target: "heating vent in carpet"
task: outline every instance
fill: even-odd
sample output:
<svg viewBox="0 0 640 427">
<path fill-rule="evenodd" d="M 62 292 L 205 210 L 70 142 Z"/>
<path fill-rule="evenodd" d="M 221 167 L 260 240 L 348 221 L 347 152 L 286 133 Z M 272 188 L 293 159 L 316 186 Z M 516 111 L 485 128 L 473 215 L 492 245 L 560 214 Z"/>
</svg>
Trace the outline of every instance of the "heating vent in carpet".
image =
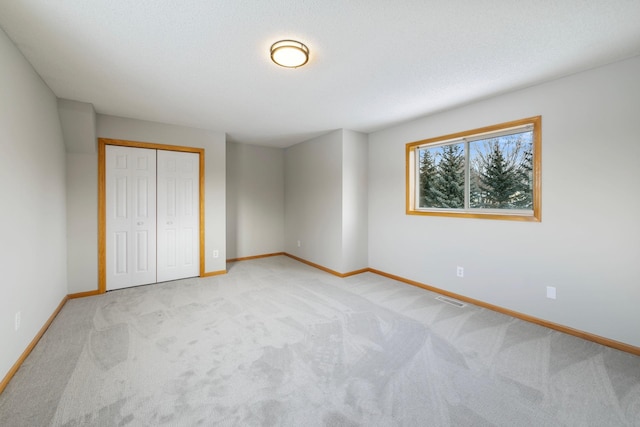
<svg viewBox="0 0 640 427">
<path fill-rule="evenodd" d="M 466 304 L 457 300 L 441 296 L 439 296 L 435 298 L 435 299 L 457 307 L 461 308 L 466 306 Z"/>
</svg>

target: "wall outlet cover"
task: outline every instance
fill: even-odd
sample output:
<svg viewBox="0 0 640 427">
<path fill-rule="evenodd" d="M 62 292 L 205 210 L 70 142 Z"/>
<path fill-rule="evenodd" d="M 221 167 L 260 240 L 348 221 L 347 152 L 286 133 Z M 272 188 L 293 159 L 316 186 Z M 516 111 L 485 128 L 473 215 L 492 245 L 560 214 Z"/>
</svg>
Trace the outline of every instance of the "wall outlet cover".
<svg viewBox="0 0 640 427">
<path fill-rule="evenodd" d="M 552 299 L 556 299 L 556 288 L 551 286 L 547 286 L 546 289 L 546 294 L 547 298 Z"/>
</svg>

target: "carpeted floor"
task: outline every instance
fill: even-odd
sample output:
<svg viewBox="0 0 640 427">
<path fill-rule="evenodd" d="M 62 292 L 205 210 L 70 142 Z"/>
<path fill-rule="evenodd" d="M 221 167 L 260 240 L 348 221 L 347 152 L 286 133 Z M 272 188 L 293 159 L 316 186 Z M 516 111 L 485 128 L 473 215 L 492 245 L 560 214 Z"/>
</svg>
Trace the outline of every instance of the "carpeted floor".
<svg viewBox="0 0 640 427">
<path fill-rule="evenodd" d="M 191 279 L 133 288 L 68 302 L 0 398 L 0 426 L 9 426 L 364 426 L 640 426 L 640 358 L 471 305 L 457 307 L 435 299 L 436 294 L 369 273 L 341 279 L 281 256 L 231 264 L 227 275 L 201 279 Z"/>
</svg>

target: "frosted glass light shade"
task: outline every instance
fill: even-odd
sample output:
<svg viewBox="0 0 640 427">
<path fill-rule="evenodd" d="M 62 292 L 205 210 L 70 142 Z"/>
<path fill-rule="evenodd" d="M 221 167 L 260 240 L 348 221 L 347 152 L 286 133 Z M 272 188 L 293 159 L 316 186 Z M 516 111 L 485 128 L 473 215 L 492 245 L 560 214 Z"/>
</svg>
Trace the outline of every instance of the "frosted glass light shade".
<svg viewBox="0 0 640 427">
<path fill-rule="evenodd" d="M 302 43 L 292 40 L 282 40 L 273 44 L 270 49 L 272 61 L 278 65 L 289 68 L 297 68 L 307 63 L 309 59 L 309 50 L 307 46 Z"/>
</svg>

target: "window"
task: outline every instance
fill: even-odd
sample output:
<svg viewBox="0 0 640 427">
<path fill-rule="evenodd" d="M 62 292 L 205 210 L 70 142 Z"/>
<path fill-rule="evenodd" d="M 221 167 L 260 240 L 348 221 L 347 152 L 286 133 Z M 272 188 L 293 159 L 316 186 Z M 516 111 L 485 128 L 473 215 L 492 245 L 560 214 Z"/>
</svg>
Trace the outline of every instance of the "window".
<svg viewBox="0 0 640 427">
<path fill-rule="evenodd" d="M 407 199 L 407 214 L 449 216 L 494 219 L 531 221 L 541 221 L 541 116 L 535 117 L 410 143 L 406 145 Z"/>
</svg>

